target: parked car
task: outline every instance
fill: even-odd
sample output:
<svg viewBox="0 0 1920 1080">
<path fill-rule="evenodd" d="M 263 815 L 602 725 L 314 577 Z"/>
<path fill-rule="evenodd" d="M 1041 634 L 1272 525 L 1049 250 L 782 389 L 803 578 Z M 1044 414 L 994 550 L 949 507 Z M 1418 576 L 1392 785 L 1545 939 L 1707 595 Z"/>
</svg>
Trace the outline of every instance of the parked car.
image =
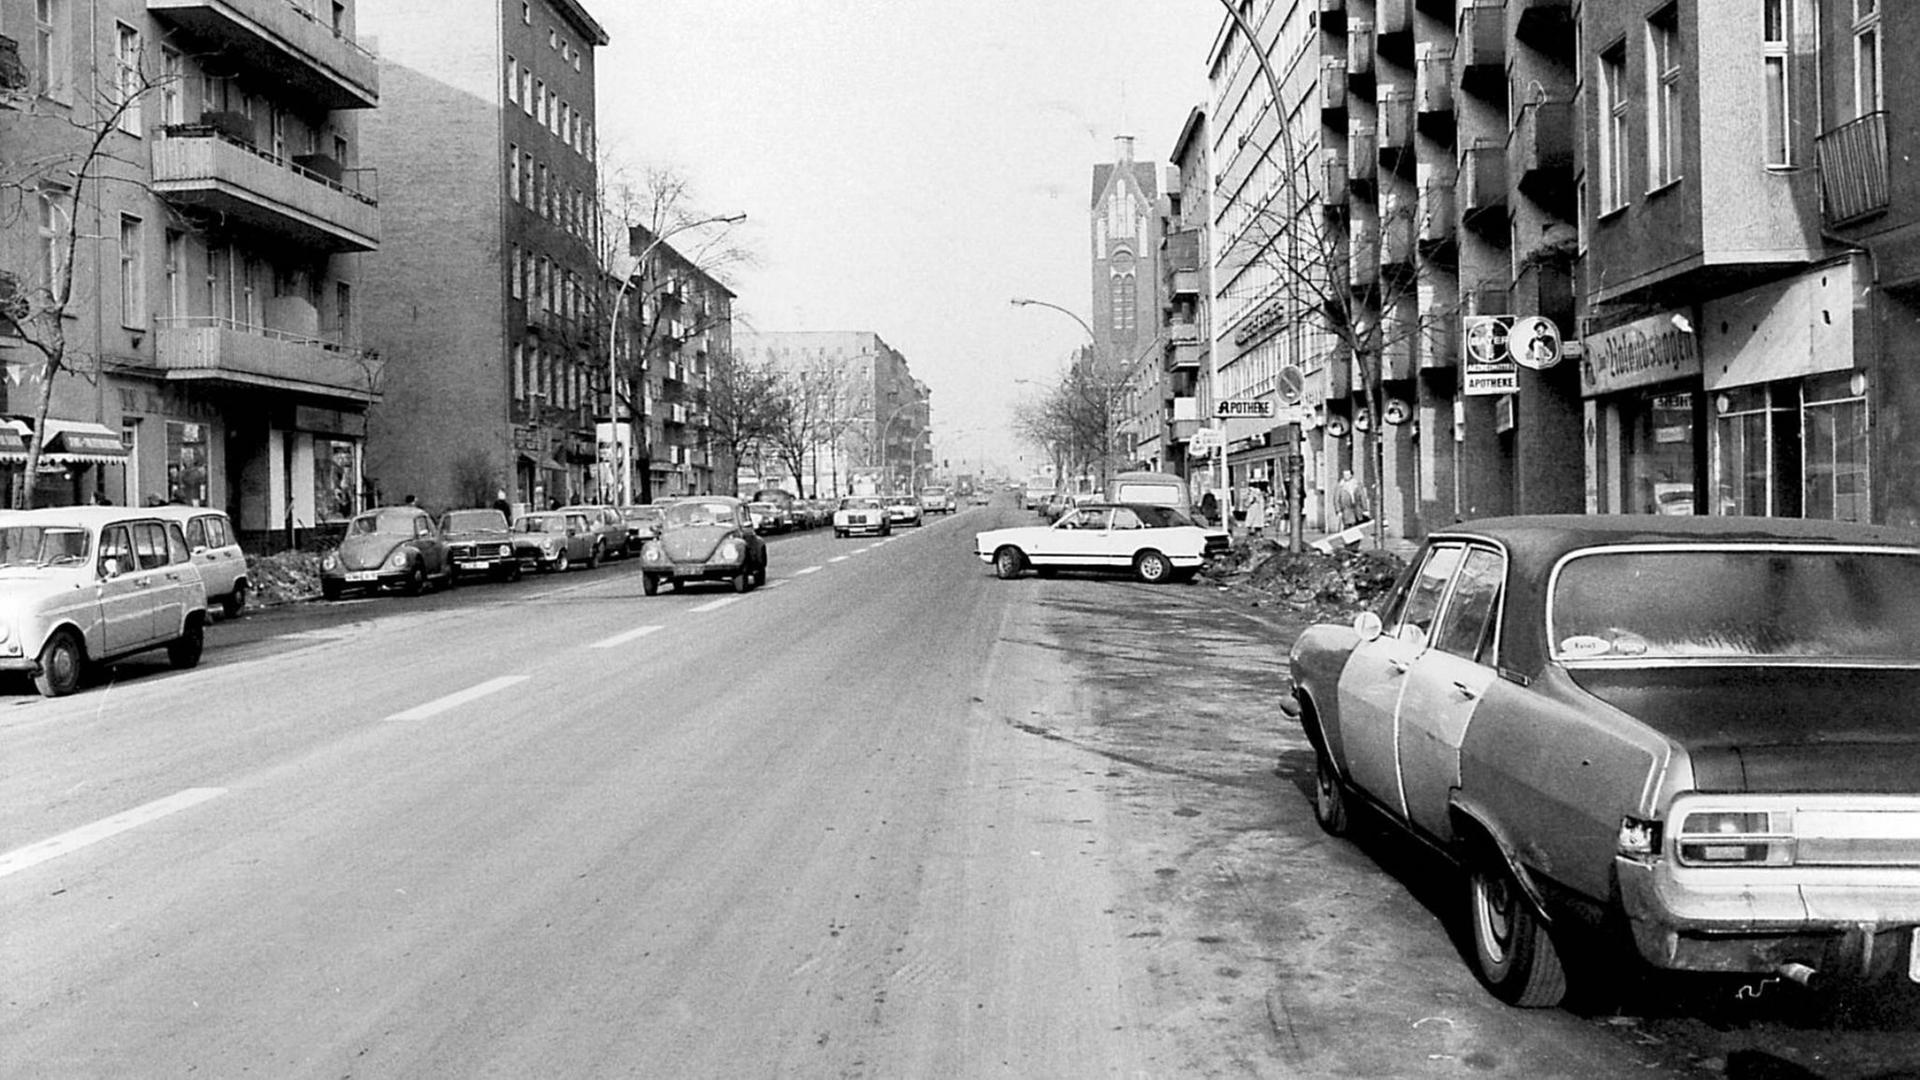
<svg viewBox="0 0 1920 1080">
<path fill-rule="evenodd" d="M 0 670 L 29 674 L 40 694 L 50 697 L 73 693 L 91 667 L 146 650 L 164 647 L 174 668 L 193 668 L 202 655 L 208 611 L 205 587 L 180 524 L 149 510 L 114 507 L 63 507 L 0 514 Z"/>
<path fill-rule="evenodd" d="M 653 596 L 662 585 L 677 586 L 691 581 L 718 580 L 729 582 L 737 593 L 764 584 L 767 576 L 767 548 L 764 540 L 754 530 L 747 504 L 735 497 L 701 496 L 680 500 L 667 509 L 659 537 L 642 547 L 643 592 Z"/>
<path fill-rule="evenodd" d="M 790 531 L 792 527 L 792 517 L 778 503 L 756 501 L 745 504 L 756 531 L 762 534 L 775 534 Z"/>
<path fill-rule="evenodd" d="M 501 510 L 476 508 L 446 512 L 440 520 L 440 529 L 447 545 L 454 575 L 477 575 L 518 581 L 523 570 L 514 550 L 513 539 L 506 516 Z"/>
<path fill-rule="evenodd" d="M 1173 508 L 1147 504 L 1092 503 L 1070 509 L 1051 525 L 1023 526 L 984 531 L 975 535 L 976 556 L 993 567 L 1000 578 L 1011 580 L 1029 568 L 1043 574 L 1062 569 L 1128 571 L 1144 583 L 1155 584 L 1191 578 L 1209 559 L 1209 533 Z"/>
<path fill-rule="evenodd" d="M 956 507 L 954 498 L 949 488 L 937 485 L 924 487 L 919 496 L 921 505 L 926 513 L 953 513 Z"/>
<path fill-rule="evenodd" d="M 629 543 L 636 552 L 646 541 L 658 535 L 659 525 L 664 516 L 664 506 L 657 503 L 621 507 L 620 512 L 629 529 Z"/>
<path fill-rule="evenodd" d="M 1049 523 L 1055 522 L 1075 505 L 1075 500 L 1069 493 L 1056 491 L 1046 496 L 1039 506 L 1039 515 Z"/>
<path fill-rule="evenodd" d="M 1566 992 L 1568 955 L 1608 948 L 1661 969 L 1751 973 L 1799 980 L 1920 976 L 1920 723 L 1920 604 L 1920 532 L 1803 520 L 1640 515 L 1520 517 L 1461 523 L 1429 535 L 1393 593 L 1348 626 L 1316 625 L 1300 635 L 1289 656 L 1293 693 L 1316 759 L 1315 815 L 1326 832 L 1343 834 L 1364 806 L 1462 866 L 1469 964 L 1493 995 L 1519 1006 L 1553 1006 Z"/>
<path fill-rule="evenodd" d="M 585 516 L 595 541 L 595 551 L 589 555 L 589 566 L 597 566 L 602 559 L 626 558 L 631 552 L 629 527 L 620 512 L 611 506 L 588 504 L 579 504 L 561 508 L 568 512 L 577 511 Z"/>
<path fill-rule="evenodd" d="M 897 495 L 886 498 L 886 511 L 890 525 L 895 527 L 910 526 L 920 526 L 924 522 L 923 509 L 918 499 L 910 495 Z"/>
<path fill-rule="evenodd" d="M 448 547 L 432 517 L 417 506 L 394 506 L 366 512 L 352 518 L 338 548 L 322 557 L 321 584 L 323 597 L 334 601 L 349 591 L 397 588 L 409 595 L 418 595 L 434 582 L 449 588 L 456 583 Z"/>
<path fill-rule="evenodd" d="M 592 527 L 585 514 L 578 510 L 552 510 L 528 513 L 515 520 L 512 529 L 516 557 L 524 568 L 548 572 L 564 572 L 576 565 L 597 566 L 599 549 Z"/>
<path fill-rule="evenodd" d="M 841 499 L 832 518 L 834 531 L 837 538 L 844 538 L 857 532 L 885 536 L 891 534 L 891 524 L 884 500 L 877 496 L 849 496 Z"/>
<path fill-rule="evenodd" d="M 207 592 L 209 604 L 218 604 L 227 618 L 237 617 L 244 609 L 251 589 L 247 560 L 231 521 L 224 511 L 203 507 L 169 505 L 151 508 L 149 512 L 166 519 L 179 522 Z"/>
</svg>

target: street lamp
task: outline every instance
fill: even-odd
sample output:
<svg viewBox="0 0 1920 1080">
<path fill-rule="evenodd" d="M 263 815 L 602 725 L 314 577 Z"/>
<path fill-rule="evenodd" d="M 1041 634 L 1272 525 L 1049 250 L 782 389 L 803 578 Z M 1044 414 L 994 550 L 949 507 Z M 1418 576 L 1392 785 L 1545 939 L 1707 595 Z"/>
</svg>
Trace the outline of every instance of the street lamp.
<svg viewBox="0 0 1920 1080">
<path fill-rule="evenodd" d="M 925 403 L 917 397 L 909 397 L 909 399 L 897 405 L 888 413 L 886 421 L 877 429 L 875 436 L 882 469 L 891 475 L 887 450 L 888 446 L 887 437 L 894 421 L 909 409 L 919 407 Z M 912 443 L 909 443 L 909 466 L 911 466 Z M 917 434 L 912 442 L 918 442 Z M 908 484 L 911 488 L 911 473 Z"/>
<path fill-rule="evenodd" d="M 1081 326 L 1088 336 L 1089 343 L 1098 351 L 1098 338 L 1087 321 L 1072 310 L 1050 302 L 1028 298 L 1014 297 L 1009 302 L 1014 306 L 1038 306 L 1057 311 L 1068 316 Z"/>
<path fill-rule="evenodd" d="M 746 214 L 716 215 L 680 223 L 659 233 L 636 255 L 634 271 L 623 277 L 611 311 L 609 330 L 609 428 L 621 459 L 616 505 L 631 504 L 632 487 L 631 446 L 622 446 L 619 437 L 619 382 L 617 362 L 617 345 L 621 306 L 635 280 L 647 276 L 648 261 L 658 247 L 672 237 L 694 228 L 717 224 L 738 224 L 746 219 Z M 628 432 L 630 440 L 634 433 L 630 423 Z M 641 361 L 644 370 L 644 350 Z"/>
</svg>

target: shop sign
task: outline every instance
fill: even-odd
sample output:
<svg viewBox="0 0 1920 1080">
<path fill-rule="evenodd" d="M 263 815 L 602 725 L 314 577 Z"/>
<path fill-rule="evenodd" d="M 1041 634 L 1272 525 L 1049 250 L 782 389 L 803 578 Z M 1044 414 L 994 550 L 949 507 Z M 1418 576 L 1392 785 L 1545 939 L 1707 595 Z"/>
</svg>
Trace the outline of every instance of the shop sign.
<svg viewBox="0 0 1920 1080">
<path fill-rule="evenodd" d="M 1584 396 L 1593 396 L 1700 376 L 1702 367 L 1698 343 L 1687 320 L 1661 314 L 1608 330 L 1587 333 L 1581 369 Z"/>
<path fill-rule="evenodd" d="M 1499 395 L 1516 393 L 1518 389 L 1517 365 L 1509 350 L 1511 316 L 1476 315 L 1465 317 L 1463 329 L 1467 355 L 1463 365 L 1463 394 L 1471 396 Z"/>
</svg>

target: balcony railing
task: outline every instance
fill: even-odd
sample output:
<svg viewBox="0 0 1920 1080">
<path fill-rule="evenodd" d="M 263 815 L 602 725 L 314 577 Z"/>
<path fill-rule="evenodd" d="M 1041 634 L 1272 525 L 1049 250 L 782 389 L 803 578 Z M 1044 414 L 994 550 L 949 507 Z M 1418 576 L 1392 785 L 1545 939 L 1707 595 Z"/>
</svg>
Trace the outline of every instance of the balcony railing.
<svg viewBox="0 0 1920 1080">
<path fill-rule="evenodd" d="M 1829 225 L 1844 223 L 1884 211 L 1890 203 L 1886 112 L 1878 110 L 1820 135 L 1816 141 L 1826 221 Z"/>
<path fill-rule="evenodd" d="M 194 53 L 219 54 L 223 60 L 326 109 L 374 108 L 379 103 L 379 60 L 332 22 L 332 11 L 320 12 L 311 0 L 146 0 L 146 11 L 178 28 L 195 46 Z"/>
<path fill-rule="evenodd" d="M 1355 78 L 1370 79 L 1374 73 L 1374 59 L 1376 50 L 1374 26 L 1372 20 L 1356 19 L 1350 22 L 1347 39 L 1347 70 L 1350 76 Z"/>
<path fill-rule="evenodd" d="M 1344 114 L 1348 106 L 1348 84 L 1346 60 L 1342 57 L 1325 57 L 1322 61 L 1320 71 L 1320 107 L 1324 113 Z"/>
<path fill-rule="evenodd" d="M 1414 94 L 1406 88 L 1382 83 L 1377 92 L 1379 151 L 1384 154 L 1397 154 L 1412 147 L 1416 112 Z"/>
<path fill-rule="evenodd" d="M 1505 93 L 1506 30 L 1504 5 L 1498 0 L 1480 0 L 1459 10 L 1455 56 L 1463 90 L 1475 95 L 1488 96 Z"/>
<path fill-rule="evenodd" d="M 1453 91 L 1453 54 L 1437 51 L 1427 44 L 1417 48 L 1416 65 L 1416 106 L 1421 115 L 1441 115 L 1450 113 L 1454 110 Z"/>
<path fill-rule="evenodd" d="M 379 244 L 379 215 L 374 191 L 377 175 L 372 169 L 340 170 L 340 180 L 276 156 L 201 124 L 169 125 L 152 146 L 153 190 L 176 204 L 202 207 L 267 230 L 296 238 L 302 246 L 332 251 L 373 251 Z"/>
<path fill-rule="evenodd" d="M 157 362 L 168 380 L 196 380 L 272 388 L 364 402 L 379 401 L 385 363 L 376 353 L 328 341 L 252 325 L 232 319 L 209 316 L 155 317 Z"/>
</svg>

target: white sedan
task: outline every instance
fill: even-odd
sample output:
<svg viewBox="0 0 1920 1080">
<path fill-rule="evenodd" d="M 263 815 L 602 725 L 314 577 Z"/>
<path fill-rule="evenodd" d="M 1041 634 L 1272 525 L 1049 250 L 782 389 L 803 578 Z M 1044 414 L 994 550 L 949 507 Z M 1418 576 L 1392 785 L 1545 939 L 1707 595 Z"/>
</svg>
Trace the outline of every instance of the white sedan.
<svg viewBox="0 0 1920 1080">
<path fill-rule="evenodd" d="M 976 533 L 976 555 L 994 568 L 999 578 L 1014 578 L 1030 567 L 1043 574 L 1059 568 L 1128 571 L 1149 585 L 1193 577 L 1211 555 L 1210 534 L 1173 508 L 1141 504 L 1090 503 L 1070 509 L 1051 525 L 1007 528 Z"/>
</svg>

